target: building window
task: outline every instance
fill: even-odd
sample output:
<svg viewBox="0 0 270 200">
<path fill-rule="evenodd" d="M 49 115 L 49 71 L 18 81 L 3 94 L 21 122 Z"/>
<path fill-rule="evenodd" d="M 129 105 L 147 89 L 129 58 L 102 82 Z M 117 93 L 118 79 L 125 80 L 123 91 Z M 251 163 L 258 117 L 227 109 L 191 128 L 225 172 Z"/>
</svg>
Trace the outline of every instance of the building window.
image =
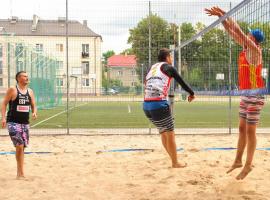
<svg viewBox="0 0 270 200">
<path fill-rule="evenodd" d="M 43 44 L 36 44 L 36 51 L 39 52 L 43 52 Z"/>
<path fill-rule="evenodd" d="M 118 76 L 122 76 L 123 75 L 123 71 L 119 70 L 117 73 Z"/>
<path fill-rule="evenodd" d="M 57 69 L 59 70 L 63 69 L 63 61 L 57 61 Z"/>
<path fill-rule="evenodd" d="M 84 58 L 88 58 L 89 56 L 89 44 L 82 44 L 82 57 Z"/>
<path fill-rule="evenodd" d="M 85 74 L 89 74 L 89 62 L 82 62 L 82 73 Z"/>
<path fill-rule="evenodd" d="M 63 86 L 64 85 L 63 80 L 63 78 L 57 78 L 57 86 Z"/>
<path fill-rule="evenodd" d="M 131 85 L 133 87 L 134 87 L 138 84 L 136 82 L 132 82 Z"/>
<path fill-rule="evenodd" d="M 56 51 L 59 52 L 63 52 L 63 44 L 56 44 Z"/>
<path fill-rule="evenodd" d="M 0 78 L 0 87 L 3 86 L 3 78 Z"/>
<path fill-rule="evenodd" d="M 131 74 L 132 72 L 132 76 L 136 76 L 137 75 L 136 70 L 132 70 Z"/>
<path fill-rule="evenodd" d="M 3 63 L 0 59 L 0 74 L 3 74 Z"/>
<path fill-rule="evenodd" d="M 82 85 L 85 86 L 89 86 L 89 79 L 87 78 L 83 78 L 82 81 Z"/>
<path fill-rule="evenodd" d="M 0 44 L 0 58 L 2 58 L 3 54 L 3 48 L 1 42 Z"/>
</svg>

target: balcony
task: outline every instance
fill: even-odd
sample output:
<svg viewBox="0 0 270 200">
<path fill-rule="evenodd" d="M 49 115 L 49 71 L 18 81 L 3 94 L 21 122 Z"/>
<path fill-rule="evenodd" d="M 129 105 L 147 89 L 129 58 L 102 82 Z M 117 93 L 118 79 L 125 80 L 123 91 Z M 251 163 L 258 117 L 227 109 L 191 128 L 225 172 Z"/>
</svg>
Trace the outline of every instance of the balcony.
<svg viewBox="0 0 270 200">
<path fill-rule="evenodd" d="M 89 58 L 89 52 L 83 52 L 81 53 L 82 57 L 83 58 Z"/>
</svg>

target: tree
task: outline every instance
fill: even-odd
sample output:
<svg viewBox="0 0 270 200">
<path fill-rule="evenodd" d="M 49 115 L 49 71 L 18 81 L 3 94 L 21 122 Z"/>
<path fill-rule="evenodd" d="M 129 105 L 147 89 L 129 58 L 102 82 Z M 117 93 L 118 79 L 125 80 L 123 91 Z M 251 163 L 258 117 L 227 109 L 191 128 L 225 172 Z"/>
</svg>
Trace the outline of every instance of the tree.
<svg viewBox="0 0 270 200">
<path fill-rule="evenodd" d="M 149 25 L 150 23 L 151 33 L 151 61 L 150 65 L 157 61 L 158 50 L 165 47 L 168 48 L 170 44 L 173 44 L 173 41 L 171 41 L 172 35 L 170 27 L 171 27 L 168 22 L 157 15 L 150 15 L 140 21 L 135 28 L 129 30 L 130 35 L 128 39 L 128 43 L 132 45 L 132 50 L 136 56 L 138 65 L 137 72 L 141 78 L 141 67 L 144 66 L 144 76 L 146 73 L 146 69 L 150 67 L 148 62 L 149 58 Z"/>
<path fill-rule="evenodd" d="M 124 50 L 119 54 L 124 55 L 134 55 L 134 52 L 132 48 L 129 48 Z"/>
<path fill-rule="evenodd" d="M 106 89 L 108 88 L 110 83 L 109 82 L 107 78 L 106 74 L 108 70 L 107 68 L 107 64 L 108 58 L 116 54 L 115 53 L 113 50 L 110 50 L 102 54 L 102 67 L 103 65 L 102 70 L 102 87 L 106 88 Z"/>
<path fill-rule="evenodd" d="M 182 23 L 181 26 L 181 42 L 186 41 L 196 34 L 196 30 L 191 23 Z"/>
<path fill-rule="evenodd" d="M 181 56 L 182 64 L 181 66 L 182 72 L 181 72 L 184 78 L 187 78 L 188 76 L 188 72 L 194 65 L 194 61 L 198 59 L 198 55 L 201 50 L 200 45 L 201 47 L 201 42 L 197 40 L 194 41 L 181 49 Z M 181 42 L 187 41 L 189 39 L 196 34 L 196 30 L 191 23 L 182 23 L 181 26 Z"/>
<path fill-rule="evenodd" d="M 220 86 L 221 82 L 216 80 L 216 73 L 224 73 L 224 80 L 222 84 L 228 88 L 229 82 L 229 74 L 230 52 L 232 61 L 231 76 L 233 85 L 238 85 L 238 67 L 237 63 L 239 54 L 242 48 L 232 40 L 230 40 L 226 31 L 220 26 L 212 29 L 199 38 L 190 43 L 181 49 L 181 70 L 182 76 L 192 85 L 193 85 L 199 89 L 216 89 Z M 173 44 L 178 48 L 178 25 L 174 24 L 169 24 L 167 21 L 156 15 L 150 15 L 140 21 L 135 28 L 130 29 L 130 35 L 127 42 L 132 45 L 132 49 L 138 60 L 138 73 L 141 78 L 141 67 L 144 66 L 144 78 L 149 66 L 148 60 L 149 44 L 149 25 L 150 23 L 151 35 L 151 61 L 150 65 L 157 61 L 158 50 L 164 47 L 169 48 L 169 46 Z M 194 36 L 198 32 L 202 31 L 205 27 L 204 23 L 199 22 L 195 25 L 188 23 L 181 23 L 181 42 L 186 41 Z M 247 22 L 238 22 L 243 31 L 246 33 L 248 32 L 248 27 L 253 28 L 259 28 L 263 30 L 266 37 L 265 41 L 269 41 L 270 39 L 270 25 L 268 21 L 267 23 L 257 22 L 249 25 Z M 263 51 L 263 61 L 265 68 L 270 62 L 269 52 L 270 46 L 268 42 L 261 43 Z M 231 46 L 231 53 L 230 50 L 230 41 L 232 41 Z M 177 53 L 175 59 L 178 60 Z"/>
<path fill-rule="evenodd" d="M 204 86 L 204 80 L 202 79 L 203 75 L 203 70 L 200 68 L 194 68 L 190 71 L 189 76 L 189 78 L 188 76 L 190 82 L 192 82 L 192 87 L 193 87 L 197 90 L 201 90 Z"/>
<path fill-rule="evenodd" d="M 103 62 L 104 66 L 107 66 L 107 62 L 108 58 L 116 54 L 115 53 L 113 50 L 108 50 L 108 51 L 102 54 Z"/>
</svg>

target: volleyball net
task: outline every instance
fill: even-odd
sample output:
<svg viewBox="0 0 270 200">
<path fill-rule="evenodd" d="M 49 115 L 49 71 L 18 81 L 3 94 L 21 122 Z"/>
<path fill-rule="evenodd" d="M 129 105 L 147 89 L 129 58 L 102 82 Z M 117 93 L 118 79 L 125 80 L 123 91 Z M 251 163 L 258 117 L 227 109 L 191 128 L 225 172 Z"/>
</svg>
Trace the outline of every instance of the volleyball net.
<svg viewBox="0 0 270 200">
<path fill-rule="evenodd" d="M 216 21 L 207 27 L 199 23 L 193 26 L 189 23 L 183 23 L 181 27 L 181 32 L 189 27 L 193 33 L 198 33 L 182 42 L 178 50 L 177 55 L 182 55 L 178 57 L 178 67 L 179 71 L 185 80 L 188 80 L 189 84 L 193 87 L 197 94 L 204 95 L 223 95 L 228 96 L 269 94 L 269 69 L 270 61 L 269 50 L 270 44 L 269 40 L 270 26 L 270 2 L 267 0 L 245 0 L 225 13 L 223 17 L 208 16 L 212 18 L 217 17 Z M 256 64 L 252 65 L 251 61 L 252 55 L 246 55 L 246 59 L 238 56 L 243 54 L 243 48 L 225 29 L 222 23 L 225 19 L 239 25 L 243 33 L 247 35 L 252 31 L 259 30 L 263 33 L 264 39 L 260 44 L 262 51 L 262 66 L 259 65 L 260 55 L 256 54 L 258 61 L 255 59 Z M 252 53 L 248 46 L 246 54 Z M 234 28 L 232 31 L 237 32 Z"/>
</svg>

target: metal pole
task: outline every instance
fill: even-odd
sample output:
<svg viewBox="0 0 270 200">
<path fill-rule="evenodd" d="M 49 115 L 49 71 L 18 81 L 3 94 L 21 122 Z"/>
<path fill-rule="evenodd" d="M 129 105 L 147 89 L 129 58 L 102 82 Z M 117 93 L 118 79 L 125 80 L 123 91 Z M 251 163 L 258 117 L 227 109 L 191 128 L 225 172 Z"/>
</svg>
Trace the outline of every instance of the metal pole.
<svg viewBox="0 0 270 200">
<path fill-rule="evenodd" d="M 95 74 L 94 83 L 95 87 L 94 92 L 96 97 L 97 95 L 97 80 L 96 82 L 97 77 L 97 73 L 96 64 L 97 64 L 96 57 L 96 41 L 97 37 L 95 37 L 94 42 L 94 57 L 95 55 L 94 59 L 95 67 L 94 66 Z"/>
<path fill-rule="evenodd" d="M 69 59 L 68 48 L 68 0 L 66 0 L 66 36 L 65 34 L 66 38 L 66 65 L 67 81 L 67 85 L 66 83 L 67 91 L 67 107 L 66 105 L 67 113 L 67 134 L 69 134 L 69 106 L 69 97 L 70 93 L 69 88 L 69 61 L 68 57 Z"/>
<path fill-rule="evenodd" d="M 141 78 L 141 84 L 142 84 L 141 88 L 142 92 L 142 97 L 144 93 L 144 68 L 143 70 L 144 65 L 142 63 L 141 65 L 141 75 L 142 73 Z"/>
<path fill-rule="evenodd" d="M 173 115 L 174 111 L 173 113 L 174 109 L 174 87 L 175 89 L 174 85 L 175 87 L 174 83 L 174 79 L 172 79 L 171 82 L 169 92 L 169 99 L 170 107 L 172 115 Z M 170 45 L 170 49 L 172 50 L 172 62 L 173 60 L 172 64 L 174 68 L 175 66 L 175 47 L 174 45 Z"/>
<path fill-rule="evenodd" d="M 31 70 L 31 77 L 29 78 L 33 78 L 33 61 L 32 63 L 33 57 L 33 53 L 31 52 L 30 62 Z"/>
<path fill-rule="evenodd" d="M 151 47 L 152 49 L 151 42 L 151 33 L 152 35 L 151 30 L 151 16 L 152 18 L 151 9 L 151 1 L 149 1 L 149 53 L 148 51 L 149 55 L 148 66 L 149 64 L 148 68 L 152 67 L 151 66 Z"/>
<path fill-rule="evenodd" d="M 179 24 L 178 31 L 178 72 L 180 75 L 181 77 L 182 73 L 181 73 L 182 71 L 182 67 L 181 52 L 181 47 L 180 49 L 181 41 L 181 24 Z M 181 97 L 182 97 L 181 90 L 183 89 L 180 87 L 178 87 L 180 92 Z"/>
<path fill-rule="evenodd" d="M 149 55 L 148 66 L 148 70 L 151 66 L 151 15 L 152 17 L 151 10 L 151 1 L 149 1 L 149 52 L 148 50 Z M 149 134 L 151 134 L 151 123 L 149 123 Z"/>
<path fill-rule="evenodd" d="M 7 47 L 8 51 L 8 54 L 7 52 L 8 58 L 8 87 L 9 89 L 11 84 L 10 81 L 11 74 L 11 70 L 10 67 L 11 69 L 11 65 L 10 61 L 11 63 L 10 56 L 11 56 L 10 53 L 11 53 L 10 50 L 11 52 L 10 43 L 8 43 L 8 49 Z"/>
<path fill-rule="evenodd" d="M 75 108 L 77 105 L 77 89 L 78 81 L 78 77 L 77 76 L 73 76 L 75 77 Z"/>
<path fill-rule="evenodd" d="M 229 134 L 233 133 L 232 132 L 231 130 L 232 128 L 232 99 L 231 95 L 232 83 L 232 79 L 231 75 L 232 69 L 232 41 L 230 36 L 229 39 L 230 37 L 229 42 L 229 121 L 228 119 L 229 127 Z M 230 11 L 232 6 L 232 5 L 230 1 Z"/>
<path fill-rule="evenodd" d="M 208 62 L 208 90 L 210 90 L 210 59 Z"/>
<path fill-rule="evenodd" d="M 179 46 L 178 51 L 178 72 L 180 75 L 181 77 L 181 71 L 182 71 L 181 67 L 182 63 L 181 58 L 181 47 L 180 49 L 181 41 L 181 25 L 179 24 L 178 39 L 178 48 Z"/>
</svg>

